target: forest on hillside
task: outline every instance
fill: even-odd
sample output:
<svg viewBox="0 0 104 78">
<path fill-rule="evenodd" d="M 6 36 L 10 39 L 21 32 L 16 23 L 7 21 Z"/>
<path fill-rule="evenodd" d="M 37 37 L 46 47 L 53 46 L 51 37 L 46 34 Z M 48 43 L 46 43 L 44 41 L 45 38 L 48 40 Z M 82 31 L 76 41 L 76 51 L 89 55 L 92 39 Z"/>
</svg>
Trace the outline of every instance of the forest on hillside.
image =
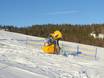
<svg viewBox="0 0 104 78">
<path fill-rule="evenodd" d="M 48 37 L 49 34 L 56 30 L 60 30 L 61 31 L 63 35 L 63 39 L 61 40 L 67 41 L 80 43 L 85 44 L 97 46 L 104 47 L 104 38 L 103 40 L 101 39 L 96 39 L 91 36 L 90 37 L 90 33 L 94 31 L 95 32 L 97 33 L 95 34 L 103 33 L 104 35 L 104 24 L 98 24 L 84 25 L 80 25 L 64 24 L 44 24 L 42 25 L 35 25 L 23 27 L 20 27 L 8 25 L 0 25 L 0 29 L 3 29 L 7 31 L 21 33 L 34 36 L 43 37 Z"/>
</svg>

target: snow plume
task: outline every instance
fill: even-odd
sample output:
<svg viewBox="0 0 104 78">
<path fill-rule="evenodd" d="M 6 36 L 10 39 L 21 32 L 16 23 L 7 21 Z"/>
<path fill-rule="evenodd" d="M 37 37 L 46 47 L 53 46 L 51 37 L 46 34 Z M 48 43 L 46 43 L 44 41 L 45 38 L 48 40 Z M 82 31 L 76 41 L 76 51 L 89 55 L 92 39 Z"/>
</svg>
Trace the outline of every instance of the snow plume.
<svg viewBox="0 0 104 78">
<path fill-rule="evenodd" d="M 51 12 L 47 14 L 49 15 L 60 15 L 73 14 L 80 12 L 76 10 L 72 10 L 70 11 L 61 11 Z"/>
</svg>

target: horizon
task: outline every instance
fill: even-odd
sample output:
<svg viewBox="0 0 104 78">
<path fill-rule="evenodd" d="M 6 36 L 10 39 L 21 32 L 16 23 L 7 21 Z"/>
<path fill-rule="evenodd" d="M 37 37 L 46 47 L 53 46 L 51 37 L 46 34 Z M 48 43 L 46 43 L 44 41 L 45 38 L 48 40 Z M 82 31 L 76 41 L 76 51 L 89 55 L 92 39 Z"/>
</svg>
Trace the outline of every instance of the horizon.
<svg viewBox="0 0 104 78">
<path fill-rule="evenodd" d="M 71 24 L 67 23 L 63 24 L 56 24 L 48 23 L 46 24 L 36 24 L 23 26 L 11 25 L 6 25 L 0 24 L 0 26 L 7 26 L 20 27 L 30 27 L 38 25 L 40 26 L 47 25 L 69 25 L 76 26 L 76 25 L 80 26 L 84 26 L 89 25 L 87 26 L 98 25 L 104 25 L 104 23 L 98 23 L 86 24 Z"/>
<path fill-rule="evenodd" d="M 1 0 L 0 3 L 0 12 L 1 10 L 0 19 L 0 25 L 12 25 L 20 27 L 27 26 L 37 25 L 50 24 L 72 24 L 76 25 L 76 24 L 80 25 L 93 24 L 103 24 L 104 22 L 104 9 L 103 11 L 104 4 L 103 6 L 104 1 L 102 0 L 89 0 L 85 1 L 81 0 L 75 1 L 77 0 L 51 0 L 53 1 L 47 0 L 43 1 L 39 0 L 8 0 L 10 1 L 5 0 Z"/>
</svg>

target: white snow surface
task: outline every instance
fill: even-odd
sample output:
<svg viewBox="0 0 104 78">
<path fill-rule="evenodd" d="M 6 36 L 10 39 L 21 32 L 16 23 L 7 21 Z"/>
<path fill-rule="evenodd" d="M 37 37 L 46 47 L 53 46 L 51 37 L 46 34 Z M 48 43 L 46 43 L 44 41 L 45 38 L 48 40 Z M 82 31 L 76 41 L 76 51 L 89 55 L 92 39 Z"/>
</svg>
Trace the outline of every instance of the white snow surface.
<svg viewBox="0 0 104 78">
<path fill-rule="evenodd" d="M 98 48 L 98 52 L 97 59 L 91 59 L 84 57 L 77 56 L 71 55 L 68 56 L 68 57 L 61 55 L 57 55 L 53 54 L 53 55 L 43 53 L 41 49 L 41 47 L 43 44 L 44 38 L 42 38 L 30 36 L 25 35 L 17 33 L 10 32 L 4 31 L 1 30 L 0 33 L 0 78 L 104 78 L 104 64 L 103 60 L 104 56 L 104 48 L 96 47 Z M 83 45 L 81 44 L 74 43 L 68 42 L 63 42 L 64 45 L 70 45 L 74 46 L 79 45 Z M 88 46 L 87 44 L 86 46 Z M 95 47 L 94 45 L 93 47 Z"/>
</svg>

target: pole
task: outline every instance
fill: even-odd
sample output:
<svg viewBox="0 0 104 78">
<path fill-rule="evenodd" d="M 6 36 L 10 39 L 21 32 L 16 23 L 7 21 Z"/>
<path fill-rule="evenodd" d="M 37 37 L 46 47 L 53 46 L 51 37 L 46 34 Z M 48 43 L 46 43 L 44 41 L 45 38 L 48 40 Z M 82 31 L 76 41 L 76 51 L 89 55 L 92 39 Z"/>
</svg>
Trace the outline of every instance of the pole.
<svg viewBox="0 0 104 78">
<path fill-rule="evenodd" d="M 95 61 L 97 58 L 97 49 L 96 47 L 95 54 Z"/>
<path fill-rule="evenodd" d="M 77 51 L 76 55 L 78 56 L 79 50 L 79 45 L 77 45 Z"/>
</svg>

